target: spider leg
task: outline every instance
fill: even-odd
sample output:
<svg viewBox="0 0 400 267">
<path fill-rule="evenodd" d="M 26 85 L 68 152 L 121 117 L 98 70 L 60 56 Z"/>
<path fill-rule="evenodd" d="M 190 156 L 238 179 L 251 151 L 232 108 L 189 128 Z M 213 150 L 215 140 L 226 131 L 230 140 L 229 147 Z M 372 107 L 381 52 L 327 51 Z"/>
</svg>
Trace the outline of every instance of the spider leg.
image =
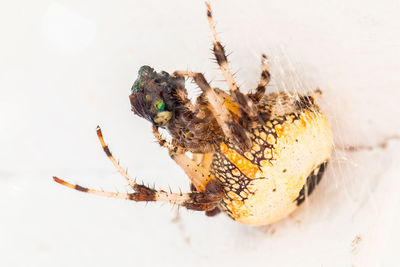
<svg viewBox="0 0 400 267">
<path fill-rule="evenodd" d="M 246 132 L 245 128 L 240 123 L 242 113 L 240 111 L 240 103 L 239 105 L 228 95 L 222 91 L 216 88 L 211 88 L 209 84 L 202 73 L 198 73 L 187 71 L 176 71 L 172 74 L 175 76 L 185 76 L 193 79 L 203 92 L 204 96 L 208 102 L 209 108 L 212 112 L 218 124 L 227 138 L 232 141 L 244 150 L 246 150 L 251 146 L 251 141 Z M 232 115 L 237 116 L 237 121 L 236 121 Z"/>
<path fill-rule="evenodd" d="M 217 121 L 227 138 L 233 139 L 233 134 L 229 128 L 226 122 L 233 120 L 232 116 L 226 108 L 225 109 L 224 99 L 217 95 L 220 93 L 215 91 L 217 90 L 212 89 L 202 73 L 198 73 L 189 71 L 175 71 L 172 75 L 177 76 L 188 77 L 194 80 L 196 84 L 200 87 L 209 103 L 209 107 Z"/>
<path fill-rule="evenodd" d="M 186 89 L 178 88 L 177 88 L 176 92 L 176 96 L 182 104 L 185 109 L 185 112 L 189 113 L 189 112 L 193 114 L 195 112 L 195 108 L 191 102 L 191 101 L 188 97 L 188 95 Z"/>
<path fill-rule="evenodd" d="M 153 132 L 160 146 L 164 147 L 168 149 L 171 157 L 185 172 L 189 178 L 199 191 L 204 191 L 208 182 L 213 179 L 209 171 L 192 160 L 183 152 L 185 152 L 184 148 L 175 145 L 163 139 L 157 128 L 158 127 L 153 126 Z M 100 127 L 98 125 L 97 130 L 97 134 L 101 144 L 107 156 L 111 161 L 118 171 L 127 181 L 133 190 L 137 191 L 138 188 L 143 186 L 138 184 L 137 184 L 135 180 L 130 177 L 127 172 L 119 163 L 114 157 L 108 147 L 105 143 Z"/>
<path fill-rule="evenodd" d="M 126 180 L 130 186 L 134 189 L 138 185 L 135 180 L 131 178 L 128 174 L 126 169 L 125 169 L 120 165 L 119 161 L 116 160 L 112 154 L 109 148 L 106 144 L 103 137 L 101 129 L 98 125 L 96 129 L 96 130 L 98 138 L 105 153 L 115 167 L 118 171 Z"/>
<path fill-rule="evenodd" d="M 198 163 L 194 160 L 190 158 L 184 153 L 186 151 L 181 147 L 179 147 L 170 142 L 168 142 L 164 139 L 162 137 L 157 128 L 157 127 L 153 126 L 153 133 L 161 147 L 166 147 L 169 151 L 170 157 L 182 168 L 193 184 L 198 191 L 204 192 L 208 183 L 215 178 L 211 174 L 209 168 L 206 168 L 206 166 L 200 163 Z"/>
<path fill-rule="evenodd" d="M 268 63 L 268 59 L 266 55 L 262 53 L 261 62 L 262 70 L 260 79 L 257 88 L 256 88 L 254 93 L 247 94 L 252 100 L 254 103 L 258 103 L 264 95 L 265 94 L 266 86 L 269 84 L 271 76 L 269 69 Z"/>
<path fill-rule="evenodd" d="M 200 211 L 212 211 L 216 209 L 221 200 L 221 196 L 217 194 L 196 192 L 188 193 L 168 193 L 162 190 L 155 190 L 143 185 L 136 185 L 134 193 L 127 193 L 109 192 L 87 188 L 79 185 L 72 184 L 56 177 L 53 177 L 54 181 L 62 185 L 78 191 L 85 192 L 91 194 L 113 198 L 124 199 L 139 202 L 143 201 L 162 202 L 184 207 L 188 209 Z"/>
<path fill-rule="evenodd" d="M 189 71 L 175 71 L 172 75 L 172 76 L 177 77 L 187 77 L 193 79 L 195 82 L 203 92 L 207 92 L 207 91 L 211 90 L 210 84 L 207 81 L 202 73 Z"/>
<path fill-rule="evenodd" d="M 185 151 L 185 149 L 184 148 L 167 141 L 163 138 L 155 125 L 153 125 L 152 130 L 153 128 L 153 133 L 157 140 L 157 141 L 161 147 L 168 149 L 169 153 L 184 153 Z"/>
<path fill-rule="evenodd" d="M 258 121 L 258 110 L 255 104 L 251 100 L 251 99 L 242 93 L 240 91 L 231 71 L 224 48 L 218 39 L 215 24 L 213 20 L 211 8 L 210 3 L 206 2 L 208 22 L 213 36 L 213 50 L 216 60 L 223 75 L 228 85 L 229 91 L 241 108 L 242 115 L 245 119 L 250 121 L 248 123 Z"/>
<path fill-rule="evenodd" d="M 213 52 L 220 69 L 228 85 L 230 92 L 238 91 L 239 89 L 238 85 L 237 85 L 232 73 L 231 72 L 225 51 L 224 47 L 222 45 L 218 39 L 215 24 L 213 20 L 211 8 L 210 4 L 206 2 L 208 22 L 212 33 L 213 41 Z"/>
</svg>

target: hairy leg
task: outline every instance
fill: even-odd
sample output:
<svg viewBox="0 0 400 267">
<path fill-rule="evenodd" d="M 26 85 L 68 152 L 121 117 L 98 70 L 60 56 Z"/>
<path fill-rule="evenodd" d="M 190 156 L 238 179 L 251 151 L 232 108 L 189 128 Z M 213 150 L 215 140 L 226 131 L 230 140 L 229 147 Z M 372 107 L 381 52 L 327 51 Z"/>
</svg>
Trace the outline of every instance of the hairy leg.
<svg viewBox="0 0 400 267">
<path fill-rule="evenodd" d="M 199 173 L 200 175 L 205 172 L 203 167 L 191 160 L 184 154 L 184 150 L 173 145 L 162 139 L 158 131 L 155 126 L 155 134 L 160 144 L 164 147 L 168 148 L 173 155 L 177 155 L 177 161 L 178 165 L 183 166 L 185 171 L 188 171 L 195 176 L 193 183 L 205 183 L 204 186 L 203 192 L 195 192 L 183 194 L 181 193 L 168 193 L 162 190 L 156 190 L 140 184 L 130 177 L 126 171 L 113 156 L 109 148 L 105 143 L 100 127 L 97 127 L 97 134 L 100 142 L 107 156 L 119 172 L 126 180 L 134 192 L 132 193 L 107 192 L 88 188 L 72 184 L 57 177 L 53 177 L 54 181 L 65 186 L 79 191 L 102 196 L 137 201 L 149 201 L 164 202 L 188 208 L 193 210 L 210 211 L 215 209 L 221 199 L 219 194 L 208 193 L 204 192 L 208 182 L 200 181 Z"/>
<path fill-rule="evenodd" d="M 135 185 L 135 193 L 129 193 L 109 192 L 87 188 L 67 182 L 57 177 L 52 177 L 56 182 L 62 185 L 78 191 L 85 192 L 91 194 L 113 198 L 124 199 L 139 202 L 145 201 L 148 202 L 162 202 L 184 207 L 188 209 L 200 211 L 212 211 L 216 209 L 221 198 L 218 194 L 212 194 L 203 192 L 183 193 L 169 193 L 162 190 L 155 190 L 143 185 Z"/>
<path fill-rule="evenodd" d="M 210 4 L 206 2 L 207 10 L 207 15 L 210 28 L 212 33 L 213 41 L 213 50 L 216 60 L 223 75 L 228 85 L 230 92 L 233 92 L 239 90 L 239 88 L 237 85 L 232 73 L 231 72 L 225 51 L 224 47 L 222 45 L 218 39 L 215 24 L 213 20 L 211 8 Z"/>
<path fill-rule="evenodd" d="M 251 142 L 250 138 L 247 136 L 245 128 L 239 123 L 244 119 L 240 116 L 244 114 L 240 111 L 240 104 L 236 103 L 231 97 L 219 89 L 211 88 L 209 84 L 202 73 L 199 73 L 187 71 L 177 71 L 172 75 L 177 76 L 185 76 L 193 79 L 203 92 L 203 94 L 209 105 L 209 108 L 212 112 L 218 124 L 221 128 L 226 137 L 244 150 L 250 149 Z M 233 118 L 232 114 L 238 117 L 237 121 Z"/>
<path fill-rule="evenodd" d="M 135 190 L 135 188 L 137 185 L 136 181 L 129 176 L 127 172 L 114 157 L 111 152 L 109 148 L 106 144 L 103 137 L 101 129 L 99 126 L 97 126 L 96 131 L 98 138 L 105 153 L 115 167 L 118 171 L 126 180 L 131 187 Z"/>
<path fill-rule="evenodd" d="M 262 54 L 261 62 L 262 70 L 260 79 L 257 88 L 256 88 L 254 93 L 247 94 L 252 100 L 254 103 L 258 103 L 264 95 L 266 90 L 266 86 L 267 86 L 270 80 L 271 75 L 270 74 L 268 63 L 268 59 L 266 55 Z"/>
<path fill-rule="evenodd" d="M 231 72 L 227 58 L 224 48 L 218 39 L 215 24 L 213 20 L 211 8 L 210 4 L 206 2 L 208 22 L 213 36 L 213 50 L 216 60 L 223 75 L 228 85 L 230 93 L 241 108 L 242 117 L 246 117 L 243 119 L 250 122 L 244 122 L 247 124 L 258 120 L 258 113 L 257 106 L 253 103 L 249 97 L 240 92 L 239 88 Z"/>
</svg>

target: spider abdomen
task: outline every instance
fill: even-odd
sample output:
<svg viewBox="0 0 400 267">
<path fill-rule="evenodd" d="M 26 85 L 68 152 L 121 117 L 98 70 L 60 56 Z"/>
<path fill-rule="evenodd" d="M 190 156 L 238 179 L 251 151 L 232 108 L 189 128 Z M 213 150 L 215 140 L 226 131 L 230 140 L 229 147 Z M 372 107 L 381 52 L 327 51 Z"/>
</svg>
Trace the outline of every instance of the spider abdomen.
<svg viewBox="0 0 400 267">
<path fill-rule="evenodd" d="M 279 114 L 266 121 L 264 125 L 255 128 L 250 131 L 253 146 L 250 151 L 243 152 L 228 141 L 221 144 L 219 151 L 215 154 L 212 166 L 213 173 L 223 186 L 224 198 L 220 205 L 221 209 L 232 218 L 237 221 L 252 225 L 263 225 L 272 223 L 285 217 L 296 209 L 296 208 L 314 188 L 310 183 L 315 183 L 319 181 L 325 166 L 330 156 L 332 148 L 332 141 L 330 127 L 327 119 L 314 104 L 306 108 L 297 106 L 290 103 L 286 103 L 284 114 Z M 259 110 L 270 111 L 275 108 L 273 104 L 264 106 Z"/>
</svg>

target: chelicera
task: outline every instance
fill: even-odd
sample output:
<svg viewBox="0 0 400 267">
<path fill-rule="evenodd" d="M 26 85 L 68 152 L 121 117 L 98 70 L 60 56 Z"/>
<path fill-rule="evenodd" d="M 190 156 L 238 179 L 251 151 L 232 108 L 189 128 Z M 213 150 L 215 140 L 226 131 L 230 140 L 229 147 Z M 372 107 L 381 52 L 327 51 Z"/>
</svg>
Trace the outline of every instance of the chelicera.
<svg viewBox="0 0 400 267">
<path fill-rule="evenodd" d="M 210 6 L 206 3 L 208 20 L 213 37 L 213 53 L 228 86 L 228 92 L 211 87 L 202 73 L 187 71 L 176 71 L 171 74 L 163 71 L 159 73 L 147 65 L 139 69 L 139 75 L 132 88 L 130 99 L 133 112 L 151 122 L 154 134 L 160 145 L 168 150 L 171 157 L 186 173 L 191 182 L 191 193 L 175 193 L 158 190 L 136 183 L 114 158 L 104 140 L 100 128 L 97 129 L 97 135 L 106 154 L 118 170 L 125 178 L 134 192 L 130 193 L 106 192 L 87 188 L 69 183 L 56 177 L 54 181 L 73 189 L 93 194 L 136 201 L 146 201 L 165 202 L 192 210 L 205 211 L 206 215 L 212 216 L 222 211 L 236 221 L 251 225 L 263 225 L 272 223 L 285 217 L 296 209 L 313 190 L 320 180 L 328 162 L 332 149 L 332 141 L 329 123 L 315 102 L 315 97 L 322 93 L 318 90 L 306 95 L 284 92 L 265 93 L 271 76 L 266 55 L 261 56 L 262 70 L 258 85 L 253 92 L 246 94 L 241 93 L 229 66 L 224 48 L 218 40 Z M 185 84 L 185 78 L 193 79 L 202 92 L 194 104 L 189 100 Z M 159 132 L 159 128 L 165 128 L 173 139 L 169 142 L 163 139 Z M 185 152 L 191 152 L 191 157 Z"/>
</svg>

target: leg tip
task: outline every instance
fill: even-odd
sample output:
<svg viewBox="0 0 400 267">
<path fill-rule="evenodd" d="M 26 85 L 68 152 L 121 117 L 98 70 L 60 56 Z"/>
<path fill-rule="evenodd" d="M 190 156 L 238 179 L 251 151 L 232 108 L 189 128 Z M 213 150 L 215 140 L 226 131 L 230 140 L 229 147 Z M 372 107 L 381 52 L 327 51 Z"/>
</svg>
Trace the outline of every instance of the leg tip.
<svg viewBox="0 0 400 267">
<path fill-rule="evenodd" d="M 208 17 L 212 17 L 211 7 L 209 3 L 210 2 L 205 2 L 205 3 L 207 10 L 207 15 Z"/>
</svg>

